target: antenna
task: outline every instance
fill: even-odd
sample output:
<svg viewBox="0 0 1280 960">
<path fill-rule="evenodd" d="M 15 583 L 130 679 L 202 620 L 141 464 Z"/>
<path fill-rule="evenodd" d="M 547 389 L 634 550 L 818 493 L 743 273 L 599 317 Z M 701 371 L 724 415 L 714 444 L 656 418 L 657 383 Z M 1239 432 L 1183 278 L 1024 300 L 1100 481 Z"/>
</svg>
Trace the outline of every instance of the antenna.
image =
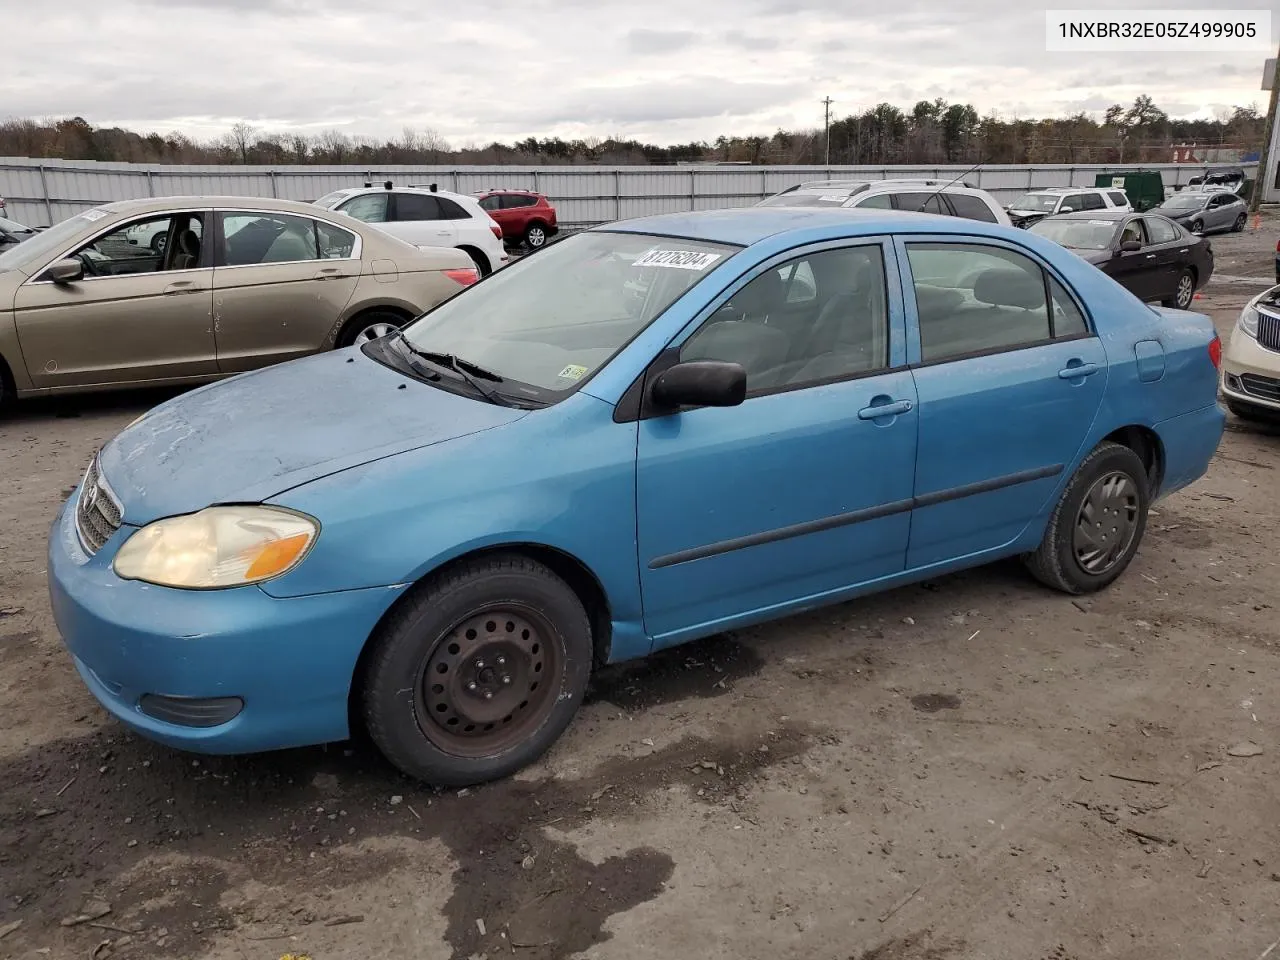
<svg viewBox="0 0 1280 960">
<path fill-rule="evenodd" d="M 830 166 L 830 137 L 829 133 L 830 125 L 830 108 L 833 101 L 828 95 L 822 102 L 824 105 L 824 130 L 825 152 L 825 165 Z"/>
<path fill-rule="evenodd" d="M 920 212 L 923 212 L 923 207 L 938 196 L 949 187 L 960 181 L 966 176 L 988 161 L 984 158 L 963 172 L 958 176 L 940 187 L 923 202 Z"/>
</svg>

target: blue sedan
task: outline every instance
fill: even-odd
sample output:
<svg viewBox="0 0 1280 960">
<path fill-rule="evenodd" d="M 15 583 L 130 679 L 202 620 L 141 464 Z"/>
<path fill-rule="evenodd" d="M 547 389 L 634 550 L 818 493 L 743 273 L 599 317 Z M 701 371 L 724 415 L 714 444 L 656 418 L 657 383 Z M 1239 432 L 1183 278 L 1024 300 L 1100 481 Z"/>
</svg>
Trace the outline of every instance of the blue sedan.
<svg viewBox="0 0 1280 960">
<path fill-rule="evenodd" d="M 202 387 L 154 408 L 100 449 L 51 531 L 49 574 L 54 617 L 86 685 L 109 711 L 147 738 L 210 754 L 258 751 L 346 739 L 352 717 L 399 769 L 437 785 L 463 785 L 507 775 L 539 757 L 571 722 L 595 666 L 1005 557 L 1021 556 L 1036 579 L 1069 595 L 1096 591 L 1115 581 L 1139 550 L 1151 501 L 1201 478 L 1220 440 L 1225 416 L 1215 400 L 1220 344 L 1206 316 L 1148 307 L 1079 257 L 1028 231 L 924 214 L 756 208 L 659 216 L 612 224 L 569 237 L 498 272 L 388 337 Z"/>
</svg>

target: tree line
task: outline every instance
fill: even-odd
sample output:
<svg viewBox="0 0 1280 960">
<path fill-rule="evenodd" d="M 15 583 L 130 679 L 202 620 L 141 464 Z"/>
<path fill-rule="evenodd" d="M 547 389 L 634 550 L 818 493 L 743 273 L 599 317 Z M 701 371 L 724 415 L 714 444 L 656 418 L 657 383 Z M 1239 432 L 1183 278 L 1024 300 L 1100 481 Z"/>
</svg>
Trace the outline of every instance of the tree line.
<svg viewBox="0 0 1280 960">
<path fill-rule="evenodd" d="M 1113 104 L 1099 119 L 1084 112 L 1065 117 L 1037 119 L 980 115 L 973 105 L 923 99 L 907 110 L 886 102 L 833 121 L 827 137 L 821 129 L 776 132 L 770 136 L 721 135 L 714 140 L 662 146 L 614 137 L 567 140 L 553 137 L 453 146 L 436 131 L 406 127 L 400 136 L 386 139 L 352 136 L 335 129 L 312 135 L 265 131 L 247 123 L 238 123 L 223 137 L 202 141 L 179 134 L 141 133 L 116 127 L 96 127 L 81 117 L 48 120 L 16 119 L 0 122 L 0 156 L 170 164 L 540 164 L 666 164 L 682 162 L 729 162 L 759 164 L 933 164 L 1122 163 L 1167 161 L 1170 146 L 1184 143 L 1252 151 L 1260 146 L 1266 120 L 1255 106 L 1220 109 L 1212 120 L 1173 120 L 1145 94 L 1128 106 Z"/>
</svg>

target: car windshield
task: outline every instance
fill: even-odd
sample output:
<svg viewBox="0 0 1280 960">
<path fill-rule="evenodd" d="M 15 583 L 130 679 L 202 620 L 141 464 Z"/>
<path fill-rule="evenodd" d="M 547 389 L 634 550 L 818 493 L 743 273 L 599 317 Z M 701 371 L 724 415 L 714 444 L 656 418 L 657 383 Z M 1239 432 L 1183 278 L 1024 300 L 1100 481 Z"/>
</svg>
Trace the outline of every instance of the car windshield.
<svg viewBox="0 0 1280 960">
<path fill-rule="evenodd" d="M 1034 193 L 1026 193 L 1018 197 L 1008 209 L 1034 211 L 1053 211 L 1059 199 L 1058 195 L 1054 194 Z"/>
<path fill-rule="evenodd" d="M 17 269 L 29 260 L 35 260 L 45 255 L 50 254 L 71 243 L 94 222 L 108 216 L 108 211 L 96 207 L 66 219 L 20 243 L 7 252 L 0 254 L 0 272 Z"/>
<path fill-rule="evenodd" d="M 1099 250 L 1109 249 L 1117 228 L 1116 221 L 1101 220 L 1046 219 L 1031 225 L 1030 231 L 1047 238 L 1065 247 L 1078 249 Z"/>
<path fill-rule="evenodd" d="M 838 206 L 849 199 L 850 193 L 811 193 L 791 192 L 770 197 L 758 203 L 757 206 L 772 207 L 834 206 Z"/>
<path fill-rule="evenodd" d="M 501 392 L 552 403 L 589 378 L 625 345 L 711 270 L 739 248 L 715 243 L 620 232 L 590 231 L 568 237 L 496 272 L 477 285 L 448 300 L 404 328 L 405 339 L 418 351 L 450 355 L 504 378 L 496 387 Z"/>
<path fill-rule="evenodd" d="M 1201 208 L 1205 204 L 1207 197 L 1203 194 L 1184 194 L 1170 197 L 1160 204 L 1157 209 L 1170 210 L 1192 210 Z"/>
<path fill-rule="evenodd" d="M 327 209 L 331 209 L 347 195 L 347 191 L 336 191 L 325 195 L 314 201 L 314 205 Z"/>
</svg>

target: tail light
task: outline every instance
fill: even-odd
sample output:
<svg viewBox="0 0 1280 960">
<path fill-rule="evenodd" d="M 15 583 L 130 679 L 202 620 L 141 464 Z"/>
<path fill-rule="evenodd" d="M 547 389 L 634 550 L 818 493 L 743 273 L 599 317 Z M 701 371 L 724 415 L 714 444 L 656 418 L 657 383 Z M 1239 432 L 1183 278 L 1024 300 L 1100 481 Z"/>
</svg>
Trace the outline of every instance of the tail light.
<svg viewBox="0 0 1280 960">
<path fill-rule="evenodd" d="M 1276 248 L 1277 255 L 1278 254 L 1280 254 L 1280 241 L 1277 241 Z M 0 201 L 0 206 L 2 206 L 4 201 Z"/>
<path fill-rule="evenodd" d="M 1220 338 L 1216 333 L 1209 345 L 1209 356 L 1216 371 L 1220 369 L 1222 353 L 1222 346 Z"/>
<path fill-rule="evenodd" d="M 447 269 L 443 271 L 445 275 L 459 284 L 465 286 L 472 284 L 478 281 L 479 277 L 478 270 L 473 267 L 469 268 L 465 268 Z"/>
<path fill-rule="evenodd" d="M 502 228 L 495 223 L 490 225 L 491 231 L 497 240 L 501 240 L 503 236 Z"/>
</svg>

